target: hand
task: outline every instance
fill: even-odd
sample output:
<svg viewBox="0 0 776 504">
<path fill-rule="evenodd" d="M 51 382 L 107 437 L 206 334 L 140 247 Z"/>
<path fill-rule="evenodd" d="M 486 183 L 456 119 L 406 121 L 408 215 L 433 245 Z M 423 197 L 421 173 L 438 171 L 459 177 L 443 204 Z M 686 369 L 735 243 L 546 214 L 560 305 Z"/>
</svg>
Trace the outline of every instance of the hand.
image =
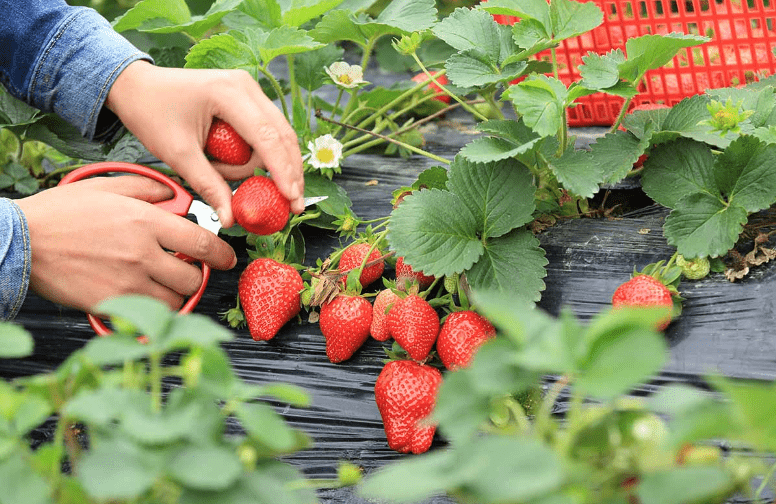
<svg viewBox="0 0 776 504">
<path fill-rule="evenodd" d="M 91 312 L 97 304 L 108 298 L 131 293 L 151 296 L 161 300 L 174 309 L 179 309 L 185 298 L 195 293 L 202 283 L 201 269 L 176 257 L 166 250 L 178 251 L 218 269 L 229 269 L 236 264 L 236 256 L 231 247 L 212 233 L 185 219 L 150 204 L 172 198 L 172 191 L 164 185 L 144 177 L 122 176 L 118 177 L 97 177 L 50 189 L 16 201 L 27 218 L 30 235 L 32 258 L 30 288 L 41 296 L 58 303 Z"/>
<path fill-rule="evenodd" d="M 231 191 L 224 180 L 240 180 L 253 175 L 255 167 L 261 167 L 270 172 L 282 194 L 289 199 L 293 213 L 302 213 L 304 189 L 303 164 L 296 134 L 281 112 L 263 92 L 260 87 L 247 72 L 240 70 L 200 70 L 157 67 L 145 61 L 136 61 L 128 66 L 116 80 L 109 93 L 106 104 L 153 154 L 181 175 L 203 199 L 216 209 L 225 227 L 230 227 L 234 222 L 231 210 Z M 247 165 L 235 166 L 209 162 L 204 153 L 204 146 L 213 117 L 224 119 L 253 147 L 253 155 Z"/>
</svg>

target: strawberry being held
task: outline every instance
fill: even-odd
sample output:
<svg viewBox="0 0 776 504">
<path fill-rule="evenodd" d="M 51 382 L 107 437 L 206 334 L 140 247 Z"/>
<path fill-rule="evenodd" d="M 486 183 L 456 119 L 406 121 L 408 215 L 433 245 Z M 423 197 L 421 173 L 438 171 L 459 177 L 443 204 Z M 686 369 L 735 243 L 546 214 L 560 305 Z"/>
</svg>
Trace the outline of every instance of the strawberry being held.
<svg viewBox="0 0 776 504">
<path fill-rule="evenodd" d="M 424 361 L 428 356 L 436 341 L 440 326 L 439 317 L 435 309 L 424 299 L 416 294 L 411 294 L 400 300 L 396 301 L 388 313 L 387 321 L 390 334 L 394 339 L 409 355 L 413 360 Z"/>
<path fill-rule="evenodd" d="M 471 360 L 481 345 L 496 335 L 495 328 L 488 320 L 475 312 L 470 310 L 463 310 L 450 313 L 445 319 L 438 336 L 436 344 L 437 353 L 447 369 L 451 370 L 466 367 L 470 364 Z"/>
<path fill-rule="evenodd" d="M 290 212 L 290 201 L 282 195 L 272 179 L 265 176 L 252 176 L 245 180 L 238 188 L 232 198 L 232 209 L 236 222 L 248 231 L 258 235 L 270 235 L 283 229 L 288 221 Z"/>
<path fill-rule="evenodd" d="M 250 160 L 252 153 L 252 148 L 234 129 L 230 124 L 218 118 L 214 118 L 211 124 L 206 141 L 205 152 L 214 159 L 223 163 L 233 165 L 244 165 Z"/>
<path fill-rule="evenodd" d="M 276 335 L 280 328 L 297 315 L 301 308 L 300 293 L 304 286 L 303 281 L 298 271 L 292 266 L 267 258 L 258 258 L 251 262 L 242 273 L 238 282 L 238 294 L 251 336 L 255 340 L 270 340 Z"/>
<path fill-rule="evenodd" d="M 613 294 L 612 299 L 612 307 L 631 306 L 661 306 L 672 309 L 674 304 L 672 294 L 668 287 L 653 276 L 645 274 L 637 274 L 629 280 L 618 287 Z M 671 321 L 670 313 L 665 319 L 659 322 L 656 328 L 661 331 L 666 329 Z"/>
<path fill-rule="evenodd" d="M 344 249 L 340 257 L 338 269 L 344 273 L 360 267 L 369 252 L 369 256 L 366 262 L 376 261 L 375 263 L 364 267 L 359 278 L 362 287 L 366 287 L 377 280 L 382 276 L 384 269 L 384 260 L 381 259 L 382 255 L 378 248 L 374 248 L 370 254 L 369 250 L 373 247 L 370 243 L 364 242 L 358 242 L 350 245 Z"/>
<path fill-rule="evenodd" d="M 435 425 L 424 422 L 435 406 L 438 389 L 442 381 L 442 375 L 438 368 L 408 360 L 395 360 L 387 363 L 377 378 L 375 385 L 375 400 L 382 418 L 388 444 L 391 449 L 400 453 L 410 453 L 419 454 L 427 451 L 431 446 L 436 429 Z"/>
<path fill-rule="evenodd" d="M 364 343 L 369 337 L 372 318 L 372 304 L 361 296 L 341 293 L 332 300 L 323 304 L 320 311 L 319 327 L 326 340 L 326 355 L 332 363 L 338 363 L 349 359 Z"/>
</svg>

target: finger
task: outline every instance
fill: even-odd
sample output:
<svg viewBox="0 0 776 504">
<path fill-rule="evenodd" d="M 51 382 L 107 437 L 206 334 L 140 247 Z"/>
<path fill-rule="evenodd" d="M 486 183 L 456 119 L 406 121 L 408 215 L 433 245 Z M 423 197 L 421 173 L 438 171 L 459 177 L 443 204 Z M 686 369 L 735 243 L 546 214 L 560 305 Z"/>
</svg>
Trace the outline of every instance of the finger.
<svg viewBox="0 0 776 504">
<path fill-rule="evenodd" d="M 194 191 L 216 210 L 223 226 L 227 228 L 235 224 L 231 208 L 231 200 L 232 192 L 222 175 L 218 173 L 202 152 L 197 149 L 189 150 L 189 155 L 184 158 L 179 157 L 174 163 L 167 163 L 189 183 Z"/>
<path fill-rule="evenodd" d="M 87 187 L 91 190 L 100 190 L 137 199 L 151 203 L 161 202 L 170 199 L 175 196 L 171 188 L 162 183 L 147 177 L 136 175 L 120 175 L 122 176 L 100 177 L 94 177 L 75 182 L 69 185 L 78 184 L 79 188 Z"/>
<path fill-rule="evenodd" d="M 168 288 L 185 297 L 189 297 L 196 293 L 201 286 L 203 281 L 202 270 L 198 267 L 176 257 L 172 254 L 161 251 L 154 262 L 150 272 L 151 278 L 163 286 Z"/>
<path fill-rule="evenodd" d="M 196 260 L 203 262 L 216 269 L 223 270 L 231 269 L 236 263 L 237 259 L 234 250 L 224 241 L 219 238 L 213 233 L 185 219 L 161 210 L 159 215 L 155 222 L 157 239 L 160 245 L 167 249 L 182 253 Z"/>
</svg>

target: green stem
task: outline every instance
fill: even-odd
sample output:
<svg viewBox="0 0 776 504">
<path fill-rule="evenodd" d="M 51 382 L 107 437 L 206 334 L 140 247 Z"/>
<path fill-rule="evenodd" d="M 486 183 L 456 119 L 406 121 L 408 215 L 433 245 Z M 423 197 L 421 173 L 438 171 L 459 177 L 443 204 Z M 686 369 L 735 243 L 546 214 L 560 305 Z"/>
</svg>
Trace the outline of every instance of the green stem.
<svg viewBox="0 0 776 504">
<path fill-rule="evenodd" d="M 551 56 L 553 71 L 553 75 L 555 79 L 559 79 L 559 74 L 557 60 L 557 53 L 556 46 L 551 47 Z"/>
<path fill-rule="evenodd" d="M 295 77 L 295 59 L 293 53 L 286 56 L 288 72 L 289 81 L 289 85 L 291 89 L 291 94 L 292 100 L 301 100 L 301 92 Z"/>
<path fill-rule="evenodd" d="M 258 70 L 266 77 L 272 86 L 276 93 L 280 102 L 285 118 L 290 122 L 291 120 L 283 91 L 279 83 L 271 73 L 264 67 L 258 65 Z"/>
<path fill-rule="evenodd" d="M 482 96 L 489 105 L 490 105 L 491 109 L 495 111 L 498 115 L 499 119 L 503 120 L 505 117 L 501 109 L 496 101 L 493 93 L 487 93 L 487 95 Z"/>
<path fill-rule="evenodd" d="M 551 423 L 551 417 L 553 408 L 561 392 L 569 384 L 569 378 L 564 375 L 557 380 L 550 389 L 544 398 L 538 412 L 537 412 L 535 424 L 536 431 L 540 438 L 545 437 L 548 433 L 549 427 Z"/>
<path fill-rule="evenodd" d="M 305 221 L 312 220 L 320 217 L 321 213 L 320 211 L 314 212 L 309 213 L 305 212 L 299 215 L 295 215 L 291 218 L 290 223 L 291 228 L 296 225 Z"/>
<path fill-rule="evenodd" d="M 332 110 L 331 117 L 333 119 L 339 107 L 340 102 L 344 92 L 344 88 L 340 88 L 334 106 Z"/>
<path fill-rule="evenodd" d="M 149 356 L 149 364 L 150 368 L 149 372 L 149 376 L 151 391 L 152 410 L 155 412 L 160 412 L 162 407 L 162 380 L 161 357 L 158 352 L 152 352 Z"/>
<path fill-rule="evenodd" d="M 773 464 L 770 468 L 768 472 L 764 477 L 763 480 L 755 492 L 754 496 L 754 500 L 759 501 L 762 493 L 765 489 L 776 471 L 776 464 Z"/>
<path fill-rule="evenodd" d="M 448 95 L 462 106 L 467 111 L 482 121 L 487 121 L 487 117 L 485 116 L 467 103 L 455 94 L 451 92 L 435 78 L 437 77 L 431 74 L 419 59 L 416 52 L 412 52 L 412 56 L 413 58 L 428 78 Z M 441 71 L 435 75 L 442 76 Z"/>
<path fill-rule="evenodd" d="M 634 97 L 627 97 L 624 102 L 617 117 L 610 130 L 613 133 L 617 131 L 623 119 L 627 113 L 629 107 Z M 634 86 L 637 90 L 643 76 L 639 76 L 633 83 Z"/>
<path fill-rule="evenodd" d="M 510 412 L 514 418 L 520 429 L 521 433 L 525 434 L 530 432 L 532 428 L 532 425 L 524 409 L 520 403 L 513 399 L 509 399 L 506 404 Z"/>
</svg>

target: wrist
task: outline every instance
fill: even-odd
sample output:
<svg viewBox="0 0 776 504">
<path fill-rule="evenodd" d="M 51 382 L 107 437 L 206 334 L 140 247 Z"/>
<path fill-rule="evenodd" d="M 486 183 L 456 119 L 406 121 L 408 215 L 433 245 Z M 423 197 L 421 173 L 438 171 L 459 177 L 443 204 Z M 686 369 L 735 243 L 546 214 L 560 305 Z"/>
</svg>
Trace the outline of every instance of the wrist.
<svg viewBox="0 0 776 504">
<path fill-rule="evenodd" d="M 154 65 L 150 62 L 146 60 L 136 60 L 128 65 L 118 76 L 111 87 L 104 106 L 120 117 L 121 103 L 125 97 L 130 97 L 137 93 L 138 84 L 144 82 L 148 77 L 149 70 L 153 69 Z"/>
</svg>

